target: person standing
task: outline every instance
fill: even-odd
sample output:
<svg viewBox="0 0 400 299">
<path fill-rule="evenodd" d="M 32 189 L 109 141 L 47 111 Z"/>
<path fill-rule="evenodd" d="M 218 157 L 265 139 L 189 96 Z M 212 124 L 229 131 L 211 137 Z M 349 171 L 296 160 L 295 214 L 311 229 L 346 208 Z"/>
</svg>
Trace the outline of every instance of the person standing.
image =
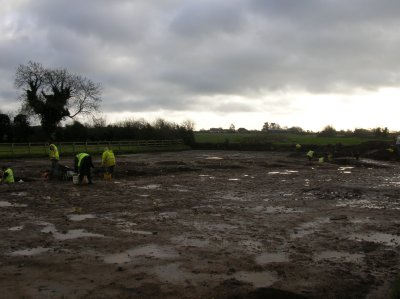
<svg viewBox="0 0 400 299">
<path fill-rule="evenodd" d="M 4 166 L 2 166 L 2 170 L 3 172 L 1 180 L 1 182 L 8 184 L 14 183 L 15 181 L 13 172 L 11 168 Z"/>
<path fill-rule="evenodd" d="M 75 172 L 79 174 L 79 183 L 82 183 L 84 176 L 86 176 L 88 180 L 88 184 L 92 184 L 91 169 L 91 168 L 95 168 L 92 162 L 92 159 L 90 155 L 86 153 L 80 153 L 75 156 L 74 161 L 74 168 Z"/>
<path fill-rule="evenodd" d="M 105 175 L 104 173 L 104 178 L 108 180 L 111 180 L 113 176 L 114 170 L 116 163 L 115 155 L 114 154 L 112 150 L 107 147 L 106 146 L 102 155 L 102 167 L 104 167 Z"/>
<path fill-rule="evenodd" d="M 59 153 L 58 149 L 55 144 L 50 144 L 49 147 L 49 156 L 51 163 L 50 179 L 52 179 L 58 175 L 58 167 L 59 157 Z"/>
<path fill-rule="evenodd" d="M 400 157 L 400 135 L 398 137 L 397 135 L 395 146 L 396 144 L 397 153 Z"/>
<path fill-rule="evenodd" d="M 306 155 L 309 161 L 311 162 L 314 156 L 314 151 L 313 150 L 309 150 Z"/>
</svg>

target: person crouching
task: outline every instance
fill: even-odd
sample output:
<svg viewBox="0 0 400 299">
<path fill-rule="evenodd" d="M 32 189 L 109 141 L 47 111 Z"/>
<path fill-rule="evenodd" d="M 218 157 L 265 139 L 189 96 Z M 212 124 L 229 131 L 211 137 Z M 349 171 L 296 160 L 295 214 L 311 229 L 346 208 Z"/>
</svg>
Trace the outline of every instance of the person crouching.
<svg viewBox="0 0 400 299">
<path fill-rule="evenodd" d="M 12 169 L 6 166 L 2 166 L 2 174 L 0 182 L 8 184 L 11 184 L 15 182 L 13 171 Z"/>
</svg>

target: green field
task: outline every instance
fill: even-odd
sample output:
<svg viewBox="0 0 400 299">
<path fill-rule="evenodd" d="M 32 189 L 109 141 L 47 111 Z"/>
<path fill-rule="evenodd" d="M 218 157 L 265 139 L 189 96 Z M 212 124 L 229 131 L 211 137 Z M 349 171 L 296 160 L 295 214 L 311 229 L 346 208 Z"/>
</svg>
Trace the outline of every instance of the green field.
<svg viewBox="0 0 400 299">
<path fill-rule="evenodd" d="M 196 142 L 201 143 L 272 143 L 278 145 L 292 145 L 298 143 L 304 145 L 312 144 L 315 145 L 326 145 L 330 144 L 355 145 L 369 141 L 393 141 L 393 138 L 356 137 L 352 136 L 322 137 L 310 134 L 302 135 L 287 133 L 270 133 L 268 134 L 260 132 L 242 133 L 221 133 L 195 132 L 195 138 Z"/>
<path fill-rule="evenodd" d="M 71 156 L 77 153 L 84 152 L 94 155 L 101 155 L 106 145 L 117 154 L 137 153 L 163 151 L 176 151 L 188 149 L 188 147 L 180 140 L 149 140 L 147 141 L 131 141 L 109 142 L 104 142 L 70 143 L 55 143 L 59 151 L 61 156 Z M 48 156 L 48 144 L 42 143 L 4 143 L 0 145 L 0 158 L 36 157 L 43 157 Z"/>
</svg>

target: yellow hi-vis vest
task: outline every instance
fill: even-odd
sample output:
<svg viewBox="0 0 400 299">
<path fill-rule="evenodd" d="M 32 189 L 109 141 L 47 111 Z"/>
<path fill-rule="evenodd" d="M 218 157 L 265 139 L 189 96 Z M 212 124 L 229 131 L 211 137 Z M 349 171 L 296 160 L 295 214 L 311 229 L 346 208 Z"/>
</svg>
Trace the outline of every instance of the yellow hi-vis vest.
<svg viewBox="0 0 400 299">
<path fill-rule="evenodd" d="M 103 166 L 107 167 L 114 166 L 116 163 L 115 156 L 112 150 L 107 150 L 103 152 L 102 157 L 102 162 Z"/>
<path fill-rule="evenodd" d="M 309 150 L 306 155 L 311 158 L 313 158 L 314 154 L 314 151 L 310 150 Z"/>
<path fill-rule="evenodd" d="M 78 168 L 80 167 L 82 159 L 85 157 L 89 156 L 89 154 L 85 153 L 79 153 L 81 154 L 77 154 L 76 156 L 78 160 Z"/>
<path fill-rule="evenodd" d="M 52 161 L 54 159 L 58 161 L 59 159 L 59 153 L 58 149 L 54 144 L 50 144 L 50 149 L 49 156 Z"/>
<path fill-rule="evenodd" d="M 6 178 L 4 180 L 5 183 L 14 183 L 14 179 L 13 172 L 11 168 L 9 168 L 4 171 L 5 175 L 6 173 L 8 174 Z"/>
</svg>

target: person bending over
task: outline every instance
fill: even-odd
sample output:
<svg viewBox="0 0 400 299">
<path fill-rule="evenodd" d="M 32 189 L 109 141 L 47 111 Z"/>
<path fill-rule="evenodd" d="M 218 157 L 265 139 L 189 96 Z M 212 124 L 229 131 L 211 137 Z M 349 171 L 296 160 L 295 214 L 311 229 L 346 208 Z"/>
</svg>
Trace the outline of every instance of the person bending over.
<svg viewBox="0 0 400 299">
<path fill-rule="evenodd" d="M 74 161 L 74 168 L 75 172 L 79 174 L 79 182 L 81 185 L 84 176 L 86 176 L 88 180 L 88 184 L 92 184 L 91 169 L 91 168 L 95 168 L 92 162 L 92 159 L 90 155 L 86 153 L 80 153 L 75 156 Z"/>
</svg>

